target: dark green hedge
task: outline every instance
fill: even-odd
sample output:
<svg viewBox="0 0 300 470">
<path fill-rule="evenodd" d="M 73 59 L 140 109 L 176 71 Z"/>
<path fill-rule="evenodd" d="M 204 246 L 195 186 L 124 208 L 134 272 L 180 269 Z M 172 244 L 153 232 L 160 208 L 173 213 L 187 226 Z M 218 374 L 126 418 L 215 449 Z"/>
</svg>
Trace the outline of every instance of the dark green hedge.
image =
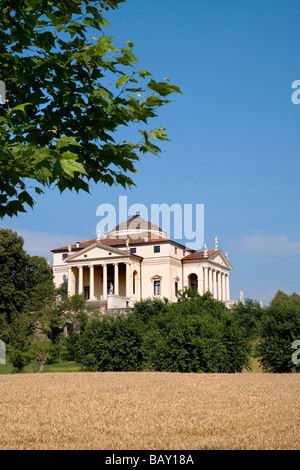
<svg viewBox="0 0 300 470">
<path fill-rule="evenodd" d="M 175 303 L 147 299 L 136 304 L 132 311 L 125 315 L 93 317 L 76 342 L 76 357 L 83 365 L 86 370 L 111 371 L 147 370 L 181 372 L 240 372 L 245 367 L 249 367 L 250 349 L 250 342 L 245 329 L 237 322 L 235 314 L 227 309 L 224 304 L 213 299 L 209 293 L 205 295 Z"/>
</svg>

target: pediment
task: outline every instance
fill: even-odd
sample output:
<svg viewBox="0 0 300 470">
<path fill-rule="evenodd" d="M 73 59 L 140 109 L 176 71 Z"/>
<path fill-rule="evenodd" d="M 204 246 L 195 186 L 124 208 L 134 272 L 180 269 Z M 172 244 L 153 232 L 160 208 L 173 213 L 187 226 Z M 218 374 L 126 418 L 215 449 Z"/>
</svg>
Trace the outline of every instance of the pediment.
<svg viewBox="0 0 300 470">
<path fill-rule="evenodd" d="M 210 256 L 209 261 L 212 261 L 217 264 L 221 266 L 223 266 L 227 268 L 232 269 L 232 265 L 230 263 L 228 259 L 221 250 L 218 250 L 215 255 Z"/>
<path fill-rule="evenodd" d="M 149 279 L 153 282 L 153 281 L 162 280 L 163 278 L 163 277 L 157 274 L 153 276 Z"/>
<path fill-rule="evenodd" d="M 69 255 L 65 260 L 67 263 L 76 261 L 85 261 L 99 259 L 106 259 L 111 257 L 114 258 L 126 257 L 130 256 L 128 252 L 122 250 L 107 246 L 97 242 L 90 246 L 75 253 Z"/>
</svg>

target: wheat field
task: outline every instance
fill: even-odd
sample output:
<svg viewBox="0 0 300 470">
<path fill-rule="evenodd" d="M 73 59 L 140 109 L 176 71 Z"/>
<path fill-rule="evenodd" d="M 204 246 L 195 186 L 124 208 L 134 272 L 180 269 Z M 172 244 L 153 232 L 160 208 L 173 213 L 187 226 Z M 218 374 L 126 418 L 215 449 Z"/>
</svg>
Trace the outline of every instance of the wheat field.
<svg viewBox="0 0 300 470">
<path fill-rule="evenodd" d="M 193 374 L 142 372 L 116 372 L 96 373 L 78 372 L 74 373 L 54 373 L 7 375 L 0 376 L 0 426 L 1 432 L 0 449 L 33 450 L 72 450 L 76 449 L 99 450 L 197 450 L 205 449 L 234 450 L 262 449 L 300 450 L 299 430 L 300 426 L 299 399 L 300 374 L 266 374 L 256 373 L 234 374 Z"/>
</svg>

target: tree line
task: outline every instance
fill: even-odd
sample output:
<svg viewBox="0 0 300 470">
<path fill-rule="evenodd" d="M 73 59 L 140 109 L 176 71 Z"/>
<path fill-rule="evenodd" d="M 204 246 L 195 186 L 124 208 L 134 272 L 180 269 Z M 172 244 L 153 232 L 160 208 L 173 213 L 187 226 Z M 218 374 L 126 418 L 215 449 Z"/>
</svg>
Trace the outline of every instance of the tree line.
<svg viewBox="0 0 300 470">
<path fill-rule="evenodd" d="M 179 292 L 177 302 L 170 302 L 166 299 L 145 299 L 135 303 L 134 307 L 113 315 L 105 314 L 88 307 L 84 297 L 78 294 L 68 297 L 66 288 L 55 289 L 52 272 L 44 258 L 28 255 L 23 247 L 24 241 L 17 233 L 7 229 L 0 229 L 0 338 L 7 345 L 7 355 L 16 372 L 21 372 L 30 361 L 37 360 L 41 372 L 46 363 L 60 362 L 63 351 L 69 359 L 81 364 L 83 371 L 127 371 L 212 372 L 233 373 L 251 369 L 251 357 L 256 356 L 264 372 L 290 372 L 299 371 L 297 356 L 292 359 L 294 342 L 300 339 L 300 296 L 295 293 L 290 296 L 279 290 L 268 307 L 262 308 L 259 303 L 250 299 L 238 303 L 231 309 L 226 308 L 224 303 L 213 298 L 210 293 L 200 295 L 189 289 Z"/>
</svg>

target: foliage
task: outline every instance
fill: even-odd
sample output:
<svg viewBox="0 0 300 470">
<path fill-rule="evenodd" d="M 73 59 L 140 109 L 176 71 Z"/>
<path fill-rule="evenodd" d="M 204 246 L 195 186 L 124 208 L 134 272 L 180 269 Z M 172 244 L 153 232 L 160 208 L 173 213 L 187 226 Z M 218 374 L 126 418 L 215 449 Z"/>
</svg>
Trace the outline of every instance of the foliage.
<svg viewBox="0 0 300 470">
<path fill-rule="evenodd" d="M 150 152 L 157 155 L 161 150 L 152 140 L 168 141 L 165 128 L 161 126 L 148 132 L 147 127 L 149 119 L 156 117 L 158 108 L 169 102 L 168 95 L 181 92 L 178 86 L 170 84 L 169 80 L 155 81 L 150 71 L 137 69 L 138 61 L 133 51 L 134 45 L 130 40 L 118 48 L 113 45 L 113 38 L 103 33 L 110 25 L 103 15 L 103 10 L 115 9 L 125 0 L 103 0 L 97 1 L 79 0 L 62 2 L 57 0 L 51 2 L 44 0 L 2 0 L 0 23 L 0 61 L 1 79 L 6 85 L 6 105 L 0 107 L 0 217 L 16 215 L 35 203 L 31 190 L 38 194 L 43 193 L 43 188 L 56 185 L 61 192 L 70 189 L 89 191 L 89 182 L 115 184 L 129 187 L 134 184 L 129 174 L 136 174 L 135 164 L 145 153 Z M 129 126 L 134 128 L 139 125 L 136 142 L 128 141 L 125 131 Z"/>
<path fill-rule="evenodd" d="M 76 293 L 73 297 L 61 297 L 44 309 L 42 313 L 41 324 L 42 331 L 49 339 L 54 347 L 52 350 L 51 355 L 52 361 L 59 359 L 61 355 L 61 343 L 64 337 L 64 330 L 68 324 L 72 332 L 70 332 L 72 339 L 74 334 L 75 335 L 83 332 L 88 319 L 88 315 L 91 309 L 87 307 L 84 296 Z M 73 341 L 69 341 L 71 347 Z"/>
<path fill-rule="evenodd" d="M 89 312 L 83 295 L 76 295 L 68 298 L 61 289 L 56 289 L 53 280 L 53 275 L 45 259 L 37 256 L 30 257 L 23 248 L 24 240 L 10 229 L 0 229 L 0 261 L 1 265 L 0 278 L 0 338 L 7 343 L 9 356 L 14 365 L 15 369 L 22 371 L 31 359 L 53 361 L 57 360 L 61 355 L 61 342 L 64 330 L 68 322 L 76 333 L 84 330 Z M 45 334 L 49 344 L 43 345 L 40 341 Z"/>
<path fill-rule="evenodd" d="M 53 299 L 54 291 L 53 275 L 45 259 L 37 256 L 31 257 L 26 253 L 23 247 L 25 241 L 17 233 L 9 229 L 0 229 L 0 263 L 1 267 L 0 274 L 0 337 L 5 340 L 6 336 L 5 332 L 7 328 L 18 316 L 24 312 L 30 313 L 39 311 L 42 306 L 51 299 Z"/>
<path fill-rule="evenodd" d="M 236 321 L 233 314 L 227 310 L 224 304 L 213 299 L 209 293 L 178 303 L 167 303 L 161 300 L 149 299 L 136 303 L 130 314 L 114 316 L 94 316 L 76 342 L 76 357 L 84 366 L 86 370 L 148 370 L 180 372 L 238 372 L 249 365 L 250 345 L 245 331 Z"/>
<path fill-rule="evenodd" d="M 177 302 L 181 303 L 187 301 L 191 299 L 195 299 L 199 298 L 200 294 L 197 293 L 196 289 L 191 287 L 189 288 L 185 287 L 183 290 L 179 290 L 177 294 Z"/>
<path fill-rule="evenodd" d="M 37 341 L 33 342 L 32 347 L 31 345 L 32 351 L 32 356 L 37 360 L 39 367 L 39 372 L 43 372 L 45 364 L 49 361 L 52 352 L 54 347 L 53 346 L 49 341 L 45 343 L 37 340 Z"/>
<path fill-rule="evenodd" d="M 124 371 L 139 370 L 142 368 L 141 337 L 137 325 L 133 316 L 129 314 L 128 316 L 119 315 L 115 316 L 106 316 L 100 317 L 94 316 L 83 333 L 79 338 L 77 345 L 77 357 L 84 366 L 86 370 L 109 371 Z"/>
<path fill-rule="evenodd" d="M 292 343 L 296 340 L 300 340 L 300 297 L 295 293 L 290 296 L 281 291 L 278 291 L 272 301 L 269 307 L 265 309 L 262 318 L 260 332 L 260 340 L 257 349 L 257 353 L 261 364 L 264 371 L 277 373 L 290 372 L 294 370 L 299 370 L 299 366 L 292 363 L 292 352 L 293 354 Z"/>
<path fill-rule="evenodd" d="M 186 299 L 182 302 L 171 304 L 167 312 L 159 314 L 150 321 L 148 330 L 145 336 L 143 345 L 145 360 L 149 368 L 162 371 L 185 372 L 239 372 L 249 365 L 250 346 L 244 330 L 238 326 L 233 317 L 232 313 L 228 311 L 223 303 L 215 300 L 208 292 L 202 296 L 198 295 L 188 300 Z"/>
<path fill-rule="evenodd" d="M 15 372 L 22 372 L 25 366 L 30 362 L 33 357 L 32 344 L 34 338 L 35 332 L 34 323 L 32 319 L 29 315 L 23 314 L 15 318 L 13 322 L 9 325 L 8 332 L 8 336 L 9 340 L 8 345 L 8 351 L 9 357 L 13 365 Z"/>
<path fill-rule="evenodd" d="M 239 325 L 245 329 L 248 337 L 252 339 L 257 338 L 259 331 L 259 327 L 260 323 L 263 313 L 263 309 L 258 302 L 251 299 L 245 299 L 245 302 L 239 302 L 233 306 L 233 310 L 235 318 Z"/>
<path fill-rule="evenodd" d="M 140 320 L 143 323 L 147 323 L 151 317 L 156 315 L 163 311 L 167 310 L 166 309 L 167 301 L 156 298 L 153 299 L 149 298 L 140 301 L 135 302 L 133 311 L 136 318 Z"/>
</svg>

